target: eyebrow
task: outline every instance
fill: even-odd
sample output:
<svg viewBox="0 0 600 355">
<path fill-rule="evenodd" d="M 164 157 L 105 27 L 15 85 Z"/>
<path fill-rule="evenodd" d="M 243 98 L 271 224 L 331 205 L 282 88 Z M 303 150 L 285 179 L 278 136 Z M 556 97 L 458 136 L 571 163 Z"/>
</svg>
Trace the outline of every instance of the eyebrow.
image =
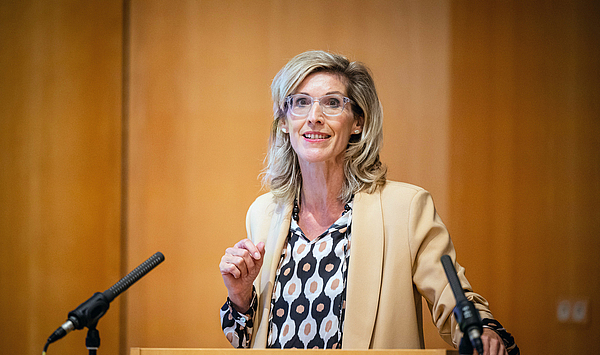
<svg viewBox="0 0 600 355">
<path fill-rule="evenodd" d="M 347 95 L 343 93 L 338 91 L 331 91 L 322 96 L 325 96 L 333 94 L 339 94 L 343 96 L 345 96 Z M 299 92 L 295 94 L 302 94 L 313 97 L 311 95 L 305 92 Z"/>
</svg>

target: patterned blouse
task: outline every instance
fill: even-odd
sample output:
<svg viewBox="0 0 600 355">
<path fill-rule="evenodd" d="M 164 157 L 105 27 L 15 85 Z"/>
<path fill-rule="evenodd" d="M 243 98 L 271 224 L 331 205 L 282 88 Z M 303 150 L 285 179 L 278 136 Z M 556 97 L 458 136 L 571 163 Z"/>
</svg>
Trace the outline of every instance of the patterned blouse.
<svg viewBox="0 0 600 355">
<path fill-rule="evenodd" d="M 282 252 L 276 276 L 271 302 L 269 318 L 269 330 L 267 348 L 341 348 L 344 322 L 347 274 L 351 242 L 352 202 L 346 205 L 344 214 L 326 231 L 313 241 L 309 241 L 301 230 L 296 221 L 292 220 L 286 246 Z M 245 313 L 236 312 L 228 298 L 220 311 L 222 328 L 228 340 L 235 348 L 246 348 L 250 347 L 254 327 L 253 318 L 258 306 L 256 293 L 254 289 L 250 309 Z M 483 327 L 491 329 L 501 336 L 509 355 L 519 355 L 520 351 L 512 335 L 505 330 L 499 322 L 493 319 L 482 319 Z M 461 342 L 461 349 L 469 344 Z"/>
<path fill-rule="evenodd" d="M 350 248 L 352 211 L 350 201 L 341 217 L 321 235 L 310 242 L 301 230 L 296 221 L 292 219 L 286 245 L 282 252 L 275 280 L 270 309 L 267 348 L 340 348 L 342 343 L 346 290 L 346 285 Z M 227 338 L 235 348 L 246 348 L 250 346 L 253 329 L 253 316 L 257 309 L 256 293 L 254 291 L 250 309 L 243 315 L 233 308 L 229 298 L 220 311 L 222 328 Z"/>
</svg>

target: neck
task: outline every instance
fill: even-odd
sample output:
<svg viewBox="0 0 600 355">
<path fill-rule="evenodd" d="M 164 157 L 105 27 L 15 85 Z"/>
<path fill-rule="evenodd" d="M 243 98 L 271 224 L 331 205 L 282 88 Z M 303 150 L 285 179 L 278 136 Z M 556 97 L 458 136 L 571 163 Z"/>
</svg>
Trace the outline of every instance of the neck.
<svg viewBox="0 0 600 355">
<path fill-rule="evenodd" d="M 323 163 L 301 165 L 302 181 L 300 216 L 310 217 L 320 224 L 328 226 L 336 220 L 339 216 L 344 207 L 343 203 L 339 198 L 344 179 L 343 169 L 341 165 L 334 165 Z"/>
</svg>

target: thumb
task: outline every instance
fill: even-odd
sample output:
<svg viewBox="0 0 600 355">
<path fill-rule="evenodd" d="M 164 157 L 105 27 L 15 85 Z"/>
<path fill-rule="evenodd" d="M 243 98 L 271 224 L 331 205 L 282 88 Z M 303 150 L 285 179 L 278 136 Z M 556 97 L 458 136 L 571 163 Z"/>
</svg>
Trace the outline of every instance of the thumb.
<svg viewBox="0 0 600 355">
<path fill-rule="evenodd" d="M 261 259 L 264 256 L 265 252 L 265 243 L 263 242 L 259 242 L 256 246 L 261 255 Z"/>
</svg>

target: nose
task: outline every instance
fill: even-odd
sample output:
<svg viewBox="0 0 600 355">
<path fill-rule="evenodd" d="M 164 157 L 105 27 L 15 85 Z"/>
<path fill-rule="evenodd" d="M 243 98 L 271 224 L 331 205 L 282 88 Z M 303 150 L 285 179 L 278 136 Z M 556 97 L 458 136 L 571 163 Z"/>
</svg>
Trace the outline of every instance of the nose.
<svg viewBox="0 0 600 355">
<path fill-rule="evenodd" d="M 319 101 L 315 100 L 313 103 L 307 116 L 308 121 L 311 123 L 323 123 L 324 114 L 321 106 Z"/>
</svg>

